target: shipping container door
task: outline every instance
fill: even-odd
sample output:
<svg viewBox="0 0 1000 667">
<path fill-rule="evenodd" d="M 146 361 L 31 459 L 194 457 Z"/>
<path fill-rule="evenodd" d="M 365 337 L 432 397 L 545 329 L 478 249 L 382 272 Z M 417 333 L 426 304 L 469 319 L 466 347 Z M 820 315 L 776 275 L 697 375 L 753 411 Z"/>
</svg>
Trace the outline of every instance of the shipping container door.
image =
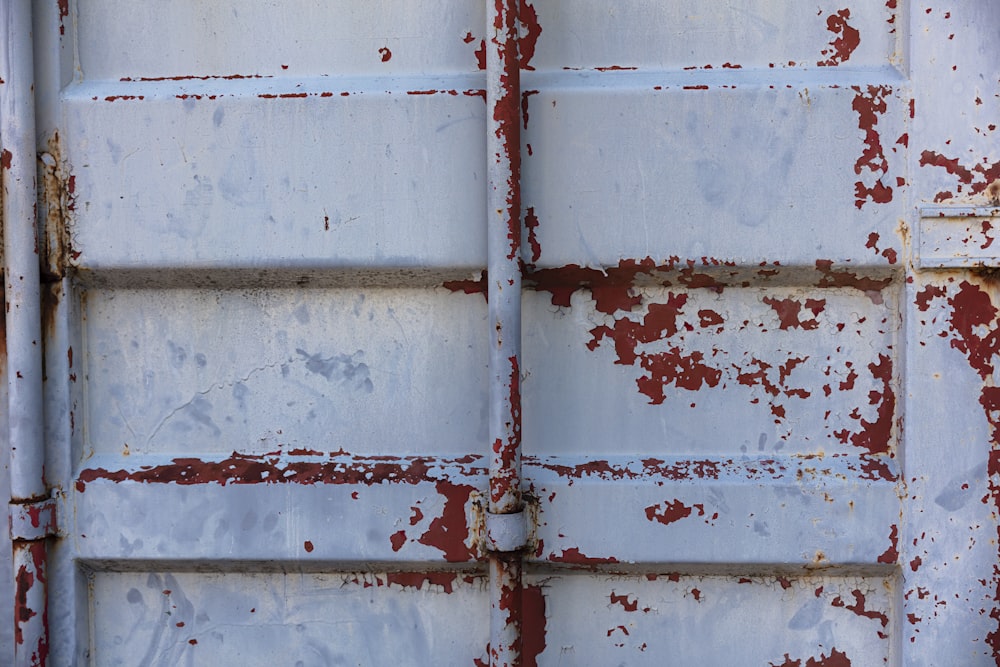
<svg viewBox="0 0 1000 667">
<path fill-rule="evenodd" d="M 990 184 L 1000 176 L 997 43 L 1000 7 L 971 0 L 631 2 L 537 0 L 520 6 L 524 282 L 521 385 L 525 475 L 534 519 L 524 587 L 524 665 L 667 664 L 793 666 L 995 664 L 1000 654 L 996 453 L 1000 401 L 993 386 L 1000 334 Z M 480 538 L 488 461 L 487 404 L 485 5 L 472 2 L 238 2 L 75 0 L 36 4 L 37 101 L 45 249 L 47 476 L 60 503 L 60 536 L 49 545 L 50 665 L 488 664 L 489 606 Z"/>
</svg>

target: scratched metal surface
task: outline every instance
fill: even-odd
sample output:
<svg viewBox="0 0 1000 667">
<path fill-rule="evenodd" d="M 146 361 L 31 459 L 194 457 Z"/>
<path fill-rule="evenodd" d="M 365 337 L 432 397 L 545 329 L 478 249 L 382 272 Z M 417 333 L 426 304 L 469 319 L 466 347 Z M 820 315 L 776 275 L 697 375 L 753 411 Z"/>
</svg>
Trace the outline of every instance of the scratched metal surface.
<svg viewBox="0 0 1000 667">
<path fill-rule="evenodd" d="M 1000 665 L 996 362 L 1000 306 L 995 274 L 969 268 L 996 264 L 989 184 L 1000 175 L 997 148 L 1000 7 L 972 0 L 702 3 L 523 3 L 522 144 L 524 201 L 523 422 L 525 484 L 537 504 L 537 525 L 525 577 L 525 664 L 748 664 L 778 667 Z M 470 1 L 430 12 L 425 3 L 168 3 L 139 14 L 112 0 L 38 4 L 40 144 L 58 160 L 61 217 L 47 226 L 69 240 L 57 264 L 72 266 L 70 291 L 50 297 L 46 355 L 50 482 L 57 487 L 64 535 L 51 549 L 51 664 L 487 664 L 489 602 L 478 536 L 487 481 L 486 386 L 484 8 Z"/>
</svg>

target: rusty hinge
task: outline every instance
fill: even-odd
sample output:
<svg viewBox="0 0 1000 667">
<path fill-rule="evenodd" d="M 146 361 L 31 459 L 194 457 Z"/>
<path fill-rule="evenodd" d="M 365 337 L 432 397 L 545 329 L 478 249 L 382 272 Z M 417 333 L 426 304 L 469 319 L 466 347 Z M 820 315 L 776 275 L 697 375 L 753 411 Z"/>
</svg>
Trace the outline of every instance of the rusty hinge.
<svg viewBox="0 0 1000 667">
<path fill-rule="evenodd" d="M 21 502 L 9 502 L 9 531 L 12 541 L 34 541 L 57 535 L 58 528 L 57 521 L 57 505 L 55 499 L 50 497 L 45 499 Z"/>
<path fill-rule="evenodd" d="M 533 549 L 537 544 L 535 535 L 538 516 L 538 501 L 526 494 L 522 497 L 524 505 L 520 512 L 507 514 L 494 514 L 487 511 L 485 499 L 475 499 L 477 521 L 474 526 L 480 553 L 507 553 Z"/>
</svg>

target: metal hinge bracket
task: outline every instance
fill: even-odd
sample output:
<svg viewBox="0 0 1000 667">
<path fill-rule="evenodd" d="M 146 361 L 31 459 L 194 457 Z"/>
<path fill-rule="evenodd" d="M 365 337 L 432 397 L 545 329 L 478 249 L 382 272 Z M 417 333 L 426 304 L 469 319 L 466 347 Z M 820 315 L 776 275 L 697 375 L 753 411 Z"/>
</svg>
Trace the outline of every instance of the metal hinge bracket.
<svg viewBox="0 0 1000 667">
<path fill-rule="evenodd" d="M 9 502 L 9 533 L 12 541 L 34 541 L 57 535 L 58 528 L 57 521 L 57 505 L 56 500 L 50 497 L 45 499 L 20 502 Z"/>
</svg>

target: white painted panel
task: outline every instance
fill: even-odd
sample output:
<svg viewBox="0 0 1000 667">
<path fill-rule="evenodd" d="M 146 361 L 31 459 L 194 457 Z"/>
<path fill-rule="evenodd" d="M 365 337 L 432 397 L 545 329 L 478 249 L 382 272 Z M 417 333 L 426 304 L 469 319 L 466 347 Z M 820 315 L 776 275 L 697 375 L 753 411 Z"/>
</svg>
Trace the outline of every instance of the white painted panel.
<svg viewBox="0 0 1000 667">
<path fill-rule="evenodd" d="M 91 659 L 99 665 L 209 665 L 214 664 L 322 666 L 331 665 L 389 665 L 468 664 L 484 657 L 488 636 L 488 607 L 482 578 L 443 573 L 372 573 L 342 574 L 134 572 L 99 572 L 92 574 L 93 644 Z"/>
<path fill-rule="evenodd" d="M 348 451 L 354 454 L 461 453 L 485 450 L 486 372 L 485 301 L 477 295 L 454 294 L 444 289 L 292 289 L 276 290 L 89 290 L 86 295 L 86 443 L 84 452 L 191 455 L 270 452 L 276 450 Z"/>
<path fill-rule="evenodd" d="M 235 75 L 272 77 L 349 73 L 372 75 L 438 73 L 476 70 L 479 36 L 473 42 L 471 30 L 479 35 L 485 22 L 485 6 L 476 2 L 449 3 L 431 10 L 416 0 L 377 0 L 368 2 L 301 0 L 234 1 L 205 3 L 192 0 L 145 3 L 139 12 L 131 2 L 118 0 L 80 0 L 76 4 L 80 66 L 86 79 L 227 76 Z"/>
</svg>

